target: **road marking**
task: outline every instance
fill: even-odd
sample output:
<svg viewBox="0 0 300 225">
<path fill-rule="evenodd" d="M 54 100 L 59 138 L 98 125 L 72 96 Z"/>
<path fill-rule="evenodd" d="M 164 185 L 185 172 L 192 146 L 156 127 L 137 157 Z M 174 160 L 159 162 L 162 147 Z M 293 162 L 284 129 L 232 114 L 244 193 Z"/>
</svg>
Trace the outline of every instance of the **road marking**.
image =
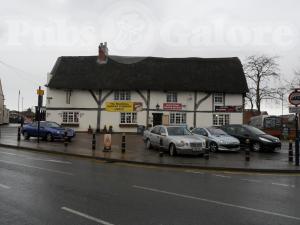
<svg viewBox="0 0 300 225">
<path fill-rule="evenodd" d="M 28 159 L 40 161 L 52 162 L 56 163 L 71 164 L 73 163 L 69 161 L 58 160 L 52 159 L 47 159 L 39 158 L 31 157 L 23 155 L 20 155 L 8 152 L 4 152 L 0 151 L 0 153 L 8 155 L 16 156 Z"/>
<path fill-rule="evenodd" d="M 72 213 L 76 215 L 80 216 L 95 222 L 105 225 L 113 225 L 113 224 L 98 218 L 96 218 L 92 216 L 86 214 L 70 208 L 66 207 L 61 207 L 61 209 L 70 213 Z"/>
<path fill-rule="evenodd" d="M 203 172 L 190 170 L 186 170 L 184 171 L 188 173 L 199 174 L 205 174 Z"/>
<path fill-rule="evenodd" d="M 294 188 L 295 186 L 296 185 L 291 185 L 280 183 L 272 183 L 270 184 L 281 186 L 287 187 L 291 187 Z"/>
<path fill-rule="evenodd" d="M 249 179 L 241 179 L 241 180 L 250 182 L 261 183 L 262 181 L 261 180 Z"/>
<path fill-rule="evenodd" d="M 300 217 L 297 217 L 279 213 L 274 212 L 270 211 L 257 209 L 245 206 L 238 205 L 224 202 L 213 200 L 198 197 L 182 194 L 161 190 L 153 188 L 146 187 L 142 186 L 134 185 L 131 187 L 135 188 L 150 191 L 165 194 L 183 198 L 191 199 L 214 204 L 235 208 L 242 209 L 249 211 L 257 212 L 269 215 L 277 216 L 290 219 L 299 220 L 300 222 Z"/>
<path fill-rule="evenodd" d="M 218 174 L 214 174 L 214 176 L 224 178 L 231 178 L 231 176 L 223 175 Z"/>
<path fill-rule="evenodd" d="M 0 162 L 6 163 L 9 164 L 21 166 L 29 168 L 37 169 L 46 171 L 60 174 L 72 176 L 74 174 L 70 173 L 61 171 L 49 169 L 40 167 L 27 165 L 19 163 L 12 162 L 10 161 L 0 160 Z"/>
<path fill-rule="evenodd" d="M 6 189 L 10 189 L 10 187 L 2 184 L 0 184 L 0 187 Z"/>
</svg>

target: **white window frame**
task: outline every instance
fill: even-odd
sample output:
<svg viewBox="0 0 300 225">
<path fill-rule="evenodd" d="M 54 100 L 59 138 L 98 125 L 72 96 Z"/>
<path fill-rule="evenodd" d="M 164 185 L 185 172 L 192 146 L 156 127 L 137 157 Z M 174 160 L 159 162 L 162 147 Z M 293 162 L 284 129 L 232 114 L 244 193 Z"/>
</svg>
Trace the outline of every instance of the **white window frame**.
<svg viewBox="0 0 300 225">
<path fill-rule="evenodd" d="M 230 114 L 213 114 L 213 126 L 221 126 L 225 125 L 230 124 Z"/>
<path fill-rule="evenodd" d="M 64 111 L 62 114 L 62 123 L 67 124 L 79 124 L 79 114 L 80 116 L 79 112 L 75 111 Z"/>
<path fill-rule="evenodd" d="M 223 106 L 224 104 L 224 94 L 222 93 L 214 93 L 214 105 L 217 106 L 215 105 L 219 106 Z"/>
<path fill-rule="evenodd" d="M 137 124 L 137 113 L 135 112 L 124 112 L 120 113 L 120 124 Z"/>
<path fill-rule="evenodd" d="M 173 113 L 174 112 L 170 113 L 169 120 L 169 124 L 172 125 L 185 125 L 186 123 L 186 113 L 184 112 L 175 112 Z"/>
<path fill-rule="evenodd" d="M 114 94 L 114 100 L 119 100 L 123 101 L 124 100 L 126 101 L 131 100 L 131 92 L 129 91 L 115 91 Z"/>
<path fill-rule="evenodd" d="M 167 92 L 166 95 L 166 102 L 177 102 L 178 100 L 178 93 L 176 92 Z"/>
</svg>

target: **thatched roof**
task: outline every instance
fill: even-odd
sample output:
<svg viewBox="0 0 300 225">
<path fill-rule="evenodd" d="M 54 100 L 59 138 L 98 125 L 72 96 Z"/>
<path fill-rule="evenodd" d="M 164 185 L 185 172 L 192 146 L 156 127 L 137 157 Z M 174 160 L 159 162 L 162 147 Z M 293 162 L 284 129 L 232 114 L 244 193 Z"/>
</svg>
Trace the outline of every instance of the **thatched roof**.
<svg viewBox="0 0 300 225">
<path fill-rule="evenodd" d="M 119 56 L 110 56 L 106 65 L 97 63 L 97 56 L 80 56 L 78 57 L 59 57 L 51 73 L 53 75 L 47 87 L 61 89 L 91 89 L 95 90 L 99 89 L 118 90 L 145 90 L 182 91 L 196 91 L 215 92 L 238 93 L 246 93 L 248 89 L 246 80 L 240 60 L 236 57 L 232 58 L 171 58 L 149 57 L 144 58 Z M 137 63 L 128 63 L 133 61 Z"/>
</svg>

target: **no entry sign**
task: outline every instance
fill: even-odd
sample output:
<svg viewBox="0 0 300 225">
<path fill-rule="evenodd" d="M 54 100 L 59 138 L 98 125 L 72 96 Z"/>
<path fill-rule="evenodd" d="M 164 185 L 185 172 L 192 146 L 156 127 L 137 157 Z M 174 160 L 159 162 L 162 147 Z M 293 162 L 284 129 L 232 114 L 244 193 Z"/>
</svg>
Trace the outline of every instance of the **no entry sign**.
<svg viewBox="0 0 300 225">
<path fill-rule="evenodd" d="M 290 94 L 288 99 L 289 99 L 290 104 L 297 106 L 300 105 L 300 92 L 297 90 L 296 90 L 291 93 Z"/>
</svg>

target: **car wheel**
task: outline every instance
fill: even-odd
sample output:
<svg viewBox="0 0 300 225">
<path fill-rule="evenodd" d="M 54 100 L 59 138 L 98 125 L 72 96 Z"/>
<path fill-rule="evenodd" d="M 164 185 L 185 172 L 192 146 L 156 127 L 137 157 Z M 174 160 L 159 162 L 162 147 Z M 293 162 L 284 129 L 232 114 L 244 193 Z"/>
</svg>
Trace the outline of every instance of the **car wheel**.
<svg viewBox="0 0 300 225">
<path fill-rule="evenodd" d="M 259 142 L 255 142 L 254 144 L 253 142 L 252 149 L 254 151 L 261 151 L 261 144 Z"/>
<path fill-rule="evenodd" d="M 146 147 L 148 150 L 152 149 L 152 145 L 149 139 L 147 139 L 146 142 Z"/>
<path fill-rule="evenodd" d="M 218 150 L 218 145 L 214 142 L 213 141 L 210 145 L 210 151 L 213 152 L 217 152 Z"/>
<path fill-rule="evenodd" d="M 25 140 L 29 140 L 30 138 L 29 134 L 27 134 L 29 133 L 25 131 L 23 134 Z"/>
<path fill-rule="evenodd" d="M 171 144 L 169 148 L 169 152 L 170 156 L 176 156 L 177 154 L 176 148 L 174 144 Z"/>
<path fill-rule="evenodd" d="M 48 133 L 46 136 L 46 140 L 50 142 L 54 141 L 53 140 L 53 137 L 51 133 Z"/>
</svg>

